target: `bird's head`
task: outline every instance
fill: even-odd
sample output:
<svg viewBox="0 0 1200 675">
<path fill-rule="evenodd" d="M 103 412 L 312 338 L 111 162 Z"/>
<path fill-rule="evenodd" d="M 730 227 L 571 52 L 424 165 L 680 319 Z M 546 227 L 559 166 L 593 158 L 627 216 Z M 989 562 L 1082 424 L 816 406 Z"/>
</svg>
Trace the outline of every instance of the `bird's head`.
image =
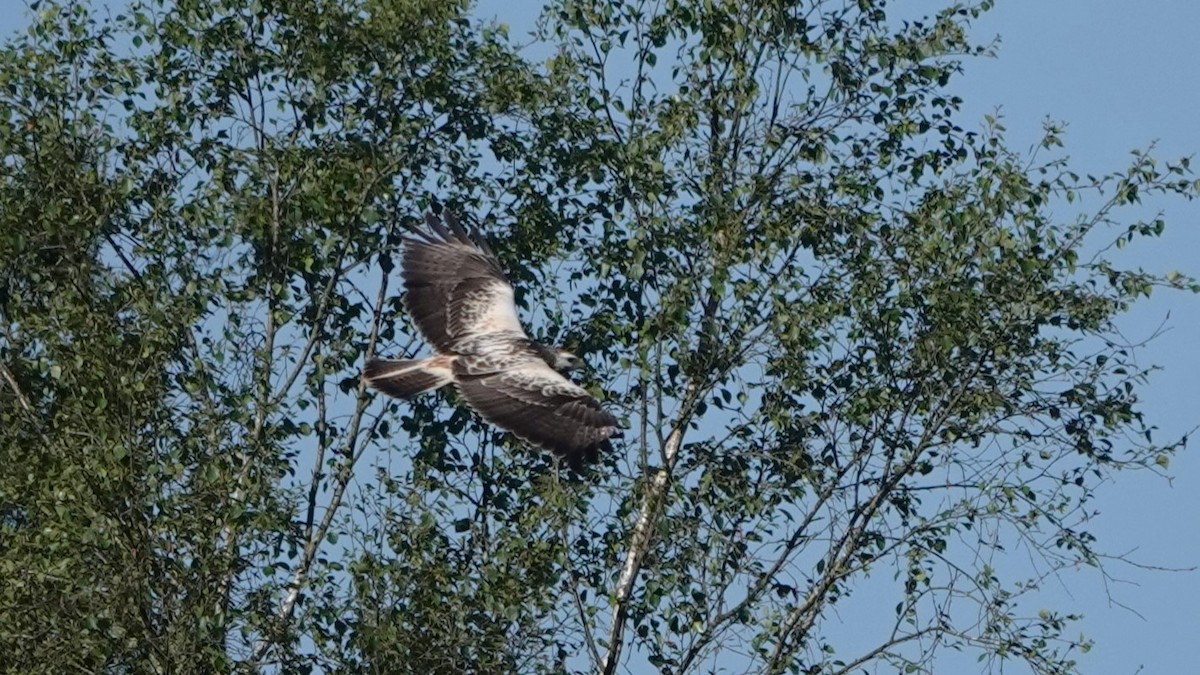
<svg viewBox="0 0 1200 675">
<path fill-rule="evenodd" d="M 582 360 L 572 352 L 562 349 L 556 349 L 554 353 L 554 361 L 551 365 L 556 370 L 564 373 L 581 368 L 583 364 Z"/>
</svg>

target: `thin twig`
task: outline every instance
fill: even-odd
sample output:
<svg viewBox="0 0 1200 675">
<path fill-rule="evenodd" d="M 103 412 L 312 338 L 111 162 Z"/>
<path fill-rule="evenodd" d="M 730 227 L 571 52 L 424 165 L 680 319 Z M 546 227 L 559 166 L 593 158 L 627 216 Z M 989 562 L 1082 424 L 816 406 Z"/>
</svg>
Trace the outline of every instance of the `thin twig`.
<svg viewBox="0 0 1200 675">
<path fill-rule="evenodd" d="M 564 565 L 566 573 L 571 580 L 570 584 L 572 597 L 582 626 L 586 645 L 596 667 L 601 669 L 603 665 L 596 643 L 583 603 L 579 590 L 579 583 L 570 559 L 570 549 L 569 542 L 568 521 L 564 520 L 560 531 L 563 539 L 564 549 Z"/>
<path fill-rule="evenodd" d="M 0 374 L 3 374 L 4 378 L 8 383 L 22 407 L 28 413 L 32 413 L 33 409 L 31 404 L 20 388 L 20 386 L 11 372 L 4 364 L 0 364 Z"/>
<path fill-rule="evenodd" d="M 360 381 L 357 392 L 357 405 L 348 427 L 345 448 L 345 458 L 334 480 L 334 489 L 321 521 L 308 537 L 301 558 L 294 572 L 285 597 L 276 613 L 274 624 L 256 645 L 250 659 L 250 663 L 259 663 L 270 648 L 281 639 L 293 617 L 300 594 L 307 583 L 321 543 L 326 537 L 345 496 L 346 491 L 354 475 L 353 469 L 367 444 L 359 445 L 362 417 L 370 401 L 366 394 L 366 381 Z M 373 355 L 383 318 L 383 308 L 389 287 L 388 274 L 383 272 L 376 298 L 376 307 L 366 352 Z"/>
</svg>

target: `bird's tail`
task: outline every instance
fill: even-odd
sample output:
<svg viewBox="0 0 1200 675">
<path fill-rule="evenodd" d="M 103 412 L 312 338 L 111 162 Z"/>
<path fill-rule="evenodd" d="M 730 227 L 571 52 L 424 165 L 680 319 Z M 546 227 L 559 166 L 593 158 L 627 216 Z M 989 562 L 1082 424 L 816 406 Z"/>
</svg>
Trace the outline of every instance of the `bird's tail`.
<svg viewBox="0 0 1200 675">
<path fill-rule="evenodd" d="M 392 397 L 406 399 L 428 391 L 437 389 L 453 381 L 452 357 L 436 355 L 425 359 L 405 360 L 390 360 L 374 358 L 368 360 L 364 366 L 363 377 L 368 385 Z"/>
</svg>

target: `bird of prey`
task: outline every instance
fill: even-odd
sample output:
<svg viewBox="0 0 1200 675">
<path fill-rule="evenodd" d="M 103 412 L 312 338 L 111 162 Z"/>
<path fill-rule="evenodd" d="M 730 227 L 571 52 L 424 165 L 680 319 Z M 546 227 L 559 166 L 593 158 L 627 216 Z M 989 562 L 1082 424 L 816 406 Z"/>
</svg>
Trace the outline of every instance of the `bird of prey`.
<svg viewBox="0 0 1200 675">
<path fill-rule="evenodd" d="M 405 237 L 402 270 L 406 293 L 402 301 L 415 326 L 435 353 L 427 358 L 406 360 L 368 359 L 363 375 L 369 386 L 402 400 L 452 383 L 467 404 L 489 423 L 511 432 L 528 443 L 552 451 L 578 471 L 611 447 L 609 439 L 618 433 L 618 422 L 593 396 L 563 375 L 581 364 L 571 352 L 534 342 L 526 333 L 518 320 L 513 289 L 490 248 L 478 233 L 469 231 L 446 209 L 441 220 L 426 212 L 425 219 L 429 232 L 414 229 L 411 237 Z"/>
</svg>

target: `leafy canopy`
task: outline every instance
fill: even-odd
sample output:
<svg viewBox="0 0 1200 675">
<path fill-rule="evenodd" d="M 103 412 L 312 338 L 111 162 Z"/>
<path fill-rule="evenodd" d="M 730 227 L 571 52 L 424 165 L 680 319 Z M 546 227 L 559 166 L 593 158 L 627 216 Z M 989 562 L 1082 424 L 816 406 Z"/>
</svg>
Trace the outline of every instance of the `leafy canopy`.
<svg viewBox="0 0 1200 675">
<path fill-rule="evenodd" d="M 1125 469 L 1163 469 L 1181 441 L 1156 442 L 1137 401 L 1147 373 L 1115 331 L 1113 321 L 1157 286 L 1197 288 L 1185 277 L 1119 268 L 1107 247 L 1162 233 L 1162 220 L 1138 221 L 1136 205 L 1149 196 L 1197 196 L 1189 165 L 1136 154 L 1128 168 L 1099 178 L 1073 174 L 1053 125 L 1033 156 L 1010 151 L 997 120 L 973 132 L 948 87 L 967 57 L 988 52 L 965 37 L 989 1 L 902 21 L 882 2 L 550 0 L 530 49 L 517 49 L 504 27 L 478 20 L 467 3 L 421 0 L 139 0 L 111 11 L 77 2 L 31 2 L 29 28 L 0 49 L 0 581 L 0 651 L 10 672 L 428 671 L 433 672 L 855 672 L 876 669 L 928 672 L 965 654 L 990 673 L 1016 660 L 1035 673 L 1073 672 L 1090 642 L 1077 636 L 1070 608 L 1040 609 L 1040 579 L 1078 564 L 1100 566 L 1102 549 L 1087 528 L 1093 486 Z M 476 419 L 449 392 L 403 404 L 374 398 L 357 378 L 364 356 L 414 354 L 420 346 L 399 306 L 395 259 L 404 229 L 445 205 L 481 223 L 510 274 L 532 333 L 584 353 L 592 368 L 583 381 L 629 424 L 618 450 L 581 480 Z M 861 634 L 847 637 L 834 616 L 855 617 Z"/>
</svg>

